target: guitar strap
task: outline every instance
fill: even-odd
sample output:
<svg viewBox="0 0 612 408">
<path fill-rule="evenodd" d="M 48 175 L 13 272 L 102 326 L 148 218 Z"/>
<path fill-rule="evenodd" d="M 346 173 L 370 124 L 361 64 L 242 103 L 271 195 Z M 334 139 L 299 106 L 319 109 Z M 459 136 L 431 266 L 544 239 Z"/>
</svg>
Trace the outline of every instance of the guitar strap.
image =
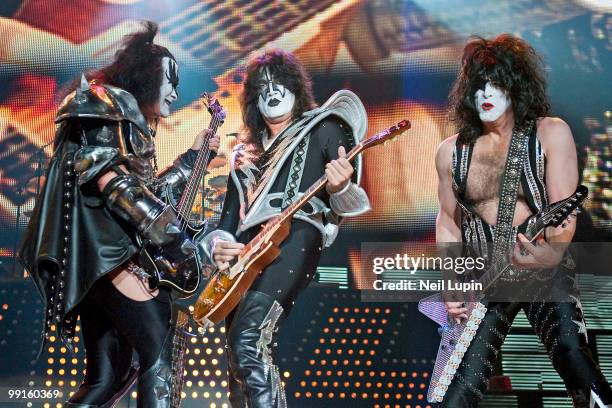
<svg viewBox="0 0 612 408">
<path fill-rule="evenodd" d="M 492 257 L 492 265 L 498 264 L 501 259 L 508 256 L 508 252 L 513 242 L 513 236 L 514 232 L 512 225 L 518 194 L 518 190 L 521 177 L 521 170 L 527 157 L 529 136 L 533 125 L 533 121 L 529 121 L 522 126 L 516 126 L 513 130 L 501 183 L 496 225 L 494 229 L 494 235 Z"/>
</svg>

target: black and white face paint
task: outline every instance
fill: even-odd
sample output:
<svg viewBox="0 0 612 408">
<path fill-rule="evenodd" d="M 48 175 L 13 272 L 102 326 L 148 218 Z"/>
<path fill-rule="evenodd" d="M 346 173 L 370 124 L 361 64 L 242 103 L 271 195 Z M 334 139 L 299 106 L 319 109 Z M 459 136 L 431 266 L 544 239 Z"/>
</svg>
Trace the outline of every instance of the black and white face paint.
<svg viewBox="0 0 612 408">
<path fill-rule="evenodd" d="M 271 73 L 268 67 L 264 67 L 260 73 L 260 77 L 258 82 L 259 94 L 257 107 L 264 118 L 270 121 L 274 121 L 280 119 L 284 119 L 291 115 L 295 101 L 295 95 L 288 89 L 277 81 Z"/>
<path fill-rule="evenodd" d="M 159 115 L 162 117 L 168 117 L 170 114 L 170 106 L 177 98 L 177 88 L 179 80 L 178 77 L 178 68 L 176 62 L 172 59 L 168 57 L 162 57 L 162 80 L 160 88 L 159 111 Z"/>
</svg>

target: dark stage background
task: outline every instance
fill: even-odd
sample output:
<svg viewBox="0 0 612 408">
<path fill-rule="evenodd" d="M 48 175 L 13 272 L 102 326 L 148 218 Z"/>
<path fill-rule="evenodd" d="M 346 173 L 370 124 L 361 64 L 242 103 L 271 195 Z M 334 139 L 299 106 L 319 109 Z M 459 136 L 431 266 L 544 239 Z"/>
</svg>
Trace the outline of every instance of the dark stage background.
<svg viewBox="0 0 612 408">
<path fill-rule="evenodd" d="M 583 183 L 589 187 L 592 196 L 580 218 L 577 239 L 610 242 L 612 189 L 610 185 L 612 122 L 610 84 L 612 37 L 612 7 L 609 1 L 512 0 L 339 0 L 228 0 L 2 0 L 0 10 L 0 387 L 24 386 L 58 388 L 68 393 L 77 388 L 84 367 L 82 349 L 73 357 L 54 340 L 36 361 L 43 310 L 33 285 L 13 257 L 42 183 L 54 132 L 53 118 L 63 88 L 81 72 L 108 62 L 122 36 L 137 27 L 139 19 L 151 19 L 161 24 L 160 42 L 170 48 L 179 60 L 181 80 L 179 101 L 172 116 L 161 123 L 157 138 L 160 167 L 168 165 L 209 121 L 197 97 L 202 91 L 215 92 L 230 115 L 221 129 L 223 152 L 205 183 L 193 216 L 216 219 L 223 199 L 228 170 L 227 159 L 241 126 L 238 99 L 245 61 L 265 48 L 280 47 L 297 53 L 314 79 L 316 100 L 322 104 L 337 88 L 349 88 L 361 97 L 369 114 L 369 134 L 408 117 L 414 127 L 395 143 L 365 151 L 363 182 L 375 210 L 346 222 L 335 246 L 324 254 L 317 281 L 303 294 L 281 333 L 279 359 L 291 406 L 426 407 L 425 394 L 438 340 L 434 325 L 418 314 L 414 303 L 362 303 L 357 290 L 366 288 L 370 277 L 363 275 L 358 261 L 361 241 L 432 242 L 436 211 L 434 154 L 438 144 L 455 131 L 446 118 L 447 93 L 456 75 L 462 46 L 471 34 L 490 36 L 509 31 L 526 39 L 545 57 L 553 113 L 570 123 L 578 149 Z M 512 392 L 488 394 L 484 407 L 570 407 L 561 383 L 524 318 L 520 316 L 504 347 L 498 372 L 511 378 Z M 218 328 L 190 344 L 184 407 L 227 407 L 223 332 Z M 612 375 L 612 286 L 597 275 L 583 276 L 585 285 L 598 289 L 583 299 L 592 347 L 610 379 Z M 60 407 L 59 401 L 46 401 L 43 406 Z M 133 395 L 123 406 L 136 406 Z"/>
</svg>

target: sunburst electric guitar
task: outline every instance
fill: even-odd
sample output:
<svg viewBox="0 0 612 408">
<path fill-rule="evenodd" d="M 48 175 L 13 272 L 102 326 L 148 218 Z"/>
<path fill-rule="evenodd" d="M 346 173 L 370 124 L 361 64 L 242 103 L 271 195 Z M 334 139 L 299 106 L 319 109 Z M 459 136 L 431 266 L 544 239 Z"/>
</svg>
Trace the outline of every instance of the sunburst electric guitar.
<svg viewBox="0 0 612 408">
<path fill-rule="evenodd" d="M 300 199 L 295 201 L 281 213 L 267 222 L 259 233 L 243 248 L 236 263 L 226 270 L 214 273 L 206 286 L 196 301 L 193 314 L 194 320 L 204 327 L 219 323 L 236 307 L 242 296 L 251 286 L 259 274 L 281 254 L 280 245 L 289 235 L 293 215 L 327 184 L 327 179 L 324 174 L 302 195 Z M 404 120 L 397 124 L 356 145 L 347 155 L 348 161 L 352 160 L 364 150 L 385 142 L 397 136 L 410 128 L 410 121 Z"/>
</svg>

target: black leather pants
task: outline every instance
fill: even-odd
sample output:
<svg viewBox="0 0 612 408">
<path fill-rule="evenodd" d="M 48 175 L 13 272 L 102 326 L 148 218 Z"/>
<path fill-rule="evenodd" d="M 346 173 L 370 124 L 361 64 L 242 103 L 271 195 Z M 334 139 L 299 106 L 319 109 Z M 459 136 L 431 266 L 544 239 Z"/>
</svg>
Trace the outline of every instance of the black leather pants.
<svg viewBox="0 0 612 408">
<path fill-rule="evenodd" d="M 440 407 L 457 408 L 472 408 L 477 406 L 486 388 L 488 379 L 492 375 L 494 361 L 515 317 L 520 310 L 524 310 L 531 325 L 547 351 L 555 369 L 563 380 L 576 408 L 590 408 L 591 389 L 606 404 L 612 404 L 610 397 L 610 388 L 593 358 L 587 343 L 587 337 L 581 309 L 575 296 L 572 301 L 564 302 L 504 303 L 490 304 L 488 311 L 462 361 Z"/>
<path fill-rule="evenodd" d="M 137 406 L 144 408 L 169 408 L 172 384 L 172 343 L 174 332 L 171 320 L 171 305 L 168 293 L 161 291 L 157 298 L 142 302 L 129 299 L 117 290 L 105 276 L 97 282 L 79 306 L 87 363 L 85 378 L 79 389 L 65 406 L 79 408 L 110 407 L 127 392 L 138 376 L 138 389 Z M 139 366 L 138 375 L 131 365 L 133 349 L 138 355 Z"/>
</svg>

